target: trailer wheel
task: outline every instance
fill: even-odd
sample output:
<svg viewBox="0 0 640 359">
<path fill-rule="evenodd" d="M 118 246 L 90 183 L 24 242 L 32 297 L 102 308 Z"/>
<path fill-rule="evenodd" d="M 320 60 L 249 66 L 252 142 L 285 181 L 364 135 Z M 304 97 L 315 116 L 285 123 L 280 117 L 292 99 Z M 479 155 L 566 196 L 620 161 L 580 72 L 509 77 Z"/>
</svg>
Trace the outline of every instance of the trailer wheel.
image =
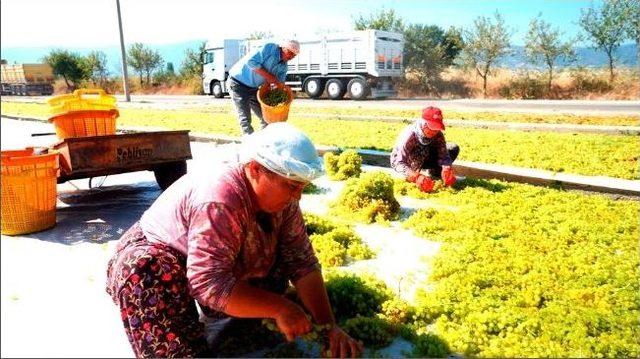
<svg viewBox="0 0 640 359">
<path fill-rule="evenodd" d="M 337 79 L 329 79 L 331 80 L 327 81 L 326 86 L 327 93 L 330 99 L 334 100 L 338 100 L 343 98 L 345 94 L 345 87 L 341 80 Z"/>
<path fill-rule="evenodd" d="M 224 96 L 221 83 L 218 81 L 214 81 L 211 85 L 211 94 L 213 94 L 215 98 L 223 98 Z"/>
<path fill-rule="evenodd" d="M 322 94 L 323 90 L 323 85 L 321 79 L 315 78 L 308 78 L 304 83 L 304 91 L 310 98 L 315 99 L 319 98 Z"/>
<path fill-rule="evenodd" d="M 348 87 L 349 97 L 353 100 L 363 100 L 368 96 L 370 88 L 365 80 L 361 78 L 353 78 L 348 84 L 347 89 Z"/>
<path fill-rule="evenodd" d="M 187 173 L 187 169 L 186 160 L 180 161 L 172 162 L 161 164 L 154 168 L 154 172 L 155 178 L 158 184 L 162 191 L 166 190 L 168 187 L 185 174 Z"/>
</svg>

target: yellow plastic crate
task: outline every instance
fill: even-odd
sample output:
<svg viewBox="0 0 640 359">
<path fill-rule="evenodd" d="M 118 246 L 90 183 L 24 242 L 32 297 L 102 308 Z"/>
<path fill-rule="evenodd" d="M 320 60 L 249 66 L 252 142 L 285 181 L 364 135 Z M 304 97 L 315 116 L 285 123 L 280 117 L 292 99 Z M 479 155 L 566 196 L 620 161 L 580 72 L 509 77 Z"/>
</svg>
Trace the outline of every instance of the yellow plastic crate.
<svg viewBox="0 0 640 359">
<path fill-rule="evenodd" d="M 51 118 L 71 112 L 80 111 L 101 110 L 105 111 L 117 109 L 115 96 L 106 94 L 102 89 L 79 89 L 70 94 L 65 94 L 52 97 L 47 102 L 49 106 Z"/>
<path fill-rule="evenodd" d="M 17 235 L 41 231 L 55 226 L 56 221 L 57 179 L 59 162 L 57 153 L 37 154 L 33 148 L 28 148 L 24 150 L 8 151 L 1 151 L 1 233 L 7 235 Z"/>
</svg>

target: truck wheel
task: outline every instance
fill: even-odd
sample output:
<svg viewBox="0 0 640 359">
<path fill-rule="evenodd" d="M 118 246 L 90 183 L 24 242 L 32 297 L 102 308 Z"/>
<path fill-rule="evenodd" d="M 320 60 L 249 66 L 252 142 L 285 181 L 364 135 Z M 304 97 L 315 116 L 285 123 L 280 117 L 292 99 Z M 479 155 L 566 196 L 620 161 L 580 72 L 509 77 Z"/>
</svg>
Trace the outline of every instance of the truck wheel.
<svg viewBox="0 0 640 359">
<path fill-rule="evenodd" d="M 304 91 L 310 98 L 315 99 L 319 98 L 322 94 L 323 90 L 323 85 L 321 79 L 315 78 L 308 78 L 304 83 Z"/>
<path fill-rule="evenodd" d="M 345 87 L 341 80 L 337 79 L 330 79 L 326 84 L 326 88 L 329 98 L 333 100 L 337 100 L 342 99 L 345 94 Z"/>
<path fill-rule="evenodd" d="M 155 178 L 158 184 L 162 191 L 166 190 L 168 187 L 185 174 L 187 173 L 187 169 L 186 160 L 180 161 L 172 162 L 161 164 L 154 168 L 154 172 Z"/>
<path fill-rule="evenodd" d="M 369 92 L 369 87 L 367 83 L 364 79 L 358 78 L 353 78 L 348 84 L 347 89 L 348 87 L 349 97 L 353 100 L 360 100 L 364 99 L 368 96 Z"/>
<path fill-rule="evenodd" d="M 221 83 L 218 81 L 214 81 L 211 85 L 211 94 L 214 95 L 215 98 L 223 98 L 224 96 Z"/>
</svg>

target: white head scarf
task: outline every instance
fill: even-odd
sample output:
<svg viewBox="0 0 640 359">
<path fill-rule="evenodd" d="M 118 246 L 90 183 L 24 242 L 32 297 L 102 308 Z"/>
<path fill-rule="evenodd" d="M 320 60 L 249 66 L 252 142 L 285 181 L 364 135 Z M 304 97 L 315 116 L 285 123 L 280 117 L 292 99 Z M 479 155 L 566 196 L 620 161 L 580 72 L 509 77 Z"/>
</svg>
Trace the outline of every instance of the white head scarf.
<svg viewBox="0 0 640 359">
<path fill-rule="evenodd" d="M 270 124 L 262 130 L 256 132 L 244 138 L 240 151 L 240 161 L 244 163 L 254 160 L 273 172 L 290 179 L 303 182 L 310 182 L 324 174 L 323 163 L 319 157 L 316 148 L 309 138 L 302 132 L 286 122 L 278 122 Z"/>
</svg>

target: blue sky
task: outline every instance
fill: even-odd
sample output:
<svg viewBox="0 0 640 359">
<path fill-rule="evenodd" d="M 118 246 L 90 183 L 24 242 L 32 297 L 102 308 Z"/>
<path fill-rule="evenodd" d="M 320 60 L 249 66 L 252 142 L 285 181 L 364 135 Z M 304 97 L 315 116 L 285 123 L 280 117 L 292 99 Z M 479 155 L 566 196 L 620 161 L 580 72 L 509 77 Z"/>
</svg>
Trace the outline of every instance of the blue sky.
<svg viewBox="0 0 640 359">
<path fill-rule="evenodd" d="M 522 45 L 529 21 L 541 12 L 544 20 L 565 31 L 566 38 L 573 38 L 579 31 L 578 20 L 581 8 L 588 8 L 593 2 L 574 0 L 517 0 L 511 1 L 483 0 L 425 0 L 421 1 L 367 0 L 217 0 L 213 1 L 197 0 L 121 0 L 121 5 L 126 43 L 163 44 L 205 39 L 243 37 L 254 31 L 270 31 L 278 36 L 308 37 L 322 31 L 335 31 L 350 30 L 353 25 L 353 19 L 361 14 L 366 16 L 383 8 L 393 9 L 408 23 L 436 24 L 446 29 L 450 26 L 469 27 L 477 16 L 491 16 L 497 10 L 503 15 L 508 26 L 515 30 L 512 39 L 513 45 Z M 2 0 L 0 13 L 1 43 L 2 48 L 55 46 L 64 48 L 118 45 L 118 36 L 115 0 Z M 593 1 L 597 7 L 602 1 Z"/>
</svg>

